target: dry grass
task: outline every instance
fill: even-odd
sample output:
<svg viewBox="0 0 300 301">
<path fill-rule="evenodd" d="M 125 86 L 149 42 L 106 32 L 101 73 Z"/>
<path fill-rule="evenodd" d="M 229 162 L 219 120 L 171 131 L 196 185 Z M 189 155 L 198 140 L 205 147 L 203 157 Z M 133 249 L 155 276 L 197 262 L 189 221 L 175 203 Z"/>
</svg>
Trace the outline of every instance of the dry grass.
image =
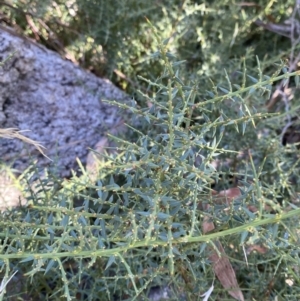
<svg viewBox="0 0 300 301">
<path fill-rule="evenodd" d="M 8 167 L 1 166 L 0 171 L 0 212 L 2 212 L 9 208 L 15 207 L 21 204 L 24 204 L 25 200 L 22 193 L 23 190 L 18 177 L 15 176 L 13 171 Z M 0 138 L 9 139 L 19 139 L 25 143 L 33 145 L 41 154 L 51 160 L 51 159 L 47 157 L 44 151 L 46 148 L 39 143 L 23 135 L 24 131 L 20 131 L 15 128 L 8 128 L 4 129 L 0 129 Z"/>
<path fill-rule="evenodd" d="M 21 140 L 26 143 L 33 145 L 41 154 L 47 158 L 52 161 L 49 157 L 46 156 L 43 149 L 47 149 L 39 143 L 23 135 L 22 133 L 29 130 L 26 130 L 20 131 L 15 128 L 7 128 L 5 129 L 0 129 L 0 138 L 11 139 L 17 139 Z"/>
</svg>

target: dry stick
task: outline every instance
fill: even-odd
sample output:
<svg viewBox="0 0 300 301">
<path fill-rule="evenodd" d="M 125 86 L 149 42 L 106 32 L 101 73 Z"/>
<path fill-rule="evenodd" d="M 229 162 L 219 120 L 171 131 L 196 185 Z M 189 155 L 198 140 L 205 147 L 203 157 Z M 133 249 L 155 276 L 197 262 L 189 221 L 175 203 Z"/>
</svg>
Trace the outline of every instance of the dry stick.
<svg viewBox="0 0 300 301">
<path fill-rule="evenodd" d="M 255 23 L 259 26 L 261 26 L 271 31 L 289 38 L 291 39 L 292 49 L 290 54 L 289 63 L 289 67 L 288 72 L 293 72 L 297 67 L 297 65 L 300 59 L 300 53 L 295 57 L 295 51 L 296 45 L 298 45 L 300 41 L 300 23 L 297 17 L 297 13 L 300 17 L 300 0 L 296 0 L 296 2 L 291 18 L 286 21 L 285 24 L 274 24 L 272 23 L 266 24 L 258 20 Z M 280 95 L 285 105 L 285 111 L 289 112 L 290 108 L 289 99 L 290 96 L 288 90 L 289 78 L 288 80 L 284 79 L 277 86 L 268 103 L 266 106 L 268 111 L 274 106 L 277 101 Z M 293 123 L 291 119 L 291 115 L 287 113 L 287 122 L 281 132 L 281 143 L 283 143 L 283 139 L 285 134 L 288 129 Z"/>
<path fill-rule="evenodd" d="M 292 50 L 290 54 L 290 61 L 289 72 L 293 72 L 295 70 L 300 59 L 300 54 L 299 52 L 295 59 L 294 57 L 294 53 L 296 45 L 300 42 L 300 24 L 298 20 L 296 18 L 296 14 L 300 15 L 300 1 L 298 0 L 297 0 L 292 14 L 291 23 L 291 28 L 290 35 L 292 46 Z M 292 124 L 291 118 L 290 114 L 287 114 L 287 117 L 288 121 L 281 133 L 281 144 L 283 144 L 283 139 L 285 134 L 287 130 Z M 282 94 L 284 103 L 285 103 L 285 112 L 289 112 L 290 108 L 288 96 L 286 92 L 286 88 Z M 295 33 L 298 33 L 298 38 L 297 36 L 295 40 Z M 286 83 L 286 87 L 288 86 L 289 80 Z M 282 87 L 284 83 L 284 81 L 283 80 L 281 83 Z M 297 28 L 294 27 L 296 26 Z"/>
<path fill-rule="evenodd" d="M 295 70 L 300 59 L 300 52 L 295 59 L 294 55 L 294 51 L 300 40 L 300 22 L 297 20 L 296 15 L 300 16 L 300 1 L 297 0 L 292 14 L 291 18 L 284 22 L 284 24 L 280 24 L 268 23 L 266 24 L 259 20 L 255 21 L 255 24 L 275 33 L 289 38 L 291 39 L 292 49 L 290 56 L 289 63 L 290 61 L 289 69 L 289 73 Z M 278 96 L 284 95 L 288 96 L 287 89 L 288 81 L 285 79 L 277 86 L 268 103 L 266 106 L 269 111 L 277 101 Z M 285 102 L 286 106 L 288 106 L 287 100 Z M 295 37 L 296 33 L 299 36 Z M 281 90 L 285 88 L 284 91 Z"/>
</svg>

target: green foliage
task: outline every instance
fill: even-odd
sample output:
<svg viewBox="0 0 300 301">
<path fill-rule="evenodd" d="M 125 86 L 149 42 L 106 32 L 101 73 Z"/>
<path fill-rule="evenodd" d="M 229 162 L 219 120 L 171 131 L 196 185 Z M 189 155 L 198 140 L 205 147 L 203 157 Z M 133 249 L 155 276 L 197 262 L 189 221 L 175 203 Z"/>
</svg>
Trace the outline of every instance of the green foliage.
<svg viewBox="0 0 300 301">
<path fill-rule="evenodd" d="M 0 290 L 2 300 L 26 300 L 27 295 L 36 300 L 146 300 L 151 287 L 167 286 L 171 300 L 202 300 L 200 296 L 214 284 L 211 300 L 233 300 L 217 280 L 210 257 L 218 239 L 222 245 L 233 267 L 246 300 L 299 300 L 299 158 L 297 144 L 283 143 L 286 121 L 297 117 L 298 107 L 294 102 L 284 107 L 277 105 L 277 114 L 269 113 L 265 105 L 277 83 L 288 78 L 296 101 L 299 97 L 297 87 L 298 72 L 287 72 L 288 66 L 286 59 L 290 52 L 289 40 L 264 31 L 252 23 L 258 18 L 273 18 L 277 22 L 284 20 L 293 5 L 293 1 L 259 1 L 251 7 L 233 1 L 120 1 L 26 1 L 3 6 L 10 24 L 16 23 L 25 33 L 65 55 L 71 55 L 84 67 L 92 70 L 99 75 L 112 76 L 114 81 L 137 96 L 131 104 L 113 103 L 123 109 L 129 110 L 139 118 L 139 127 L 129 126 L 134 134 L 131 138 L 110 137 L 118 143 L 117 153 L 105 156 L 105 161 L 99 161 L 99 173 L 95 183 L 84 170 L 82 176 L 63 181 L 49 175 L 31 185 L 37 176 L 35 169 L 29 170 L 26 179 L 28 206 L 7 211 L 0 216 L 0 232 L 1 246 L 0 259 L 1 275 L 8 277 L 17 269 L 18 286 L 12 281 L 8 282 L 6 295 Z M 212 188 L 220 191 L 238 186 L 242 194 L 232 202 L 217 202 L 212 195 Z M 216 227 L 212 233 L 203 233 L 204 217 L 209 217 Z M 249 252 L 254 245 L 260 251 L 263 246 L 265 252 Z M 30 19 L 39 29 L 34 32 Z M 120 71 L 127 76 L 121 80 Z"/>
<path fill-rule="evenodd" d="M 147 89 L 147 85 L 138 81 L 138 75 L 155 80 L 163 72 L 161 64 L 150 58 L 151 53 L 156 52 L 156 42 L 147 23 L 146 18 L 160 31 L 164 38 L 170 38 L 171 52 L 180 60 L 186 60 L 187 64 L 182 76 L 192 79 L 201 78 L 202 84 L 199 88 L 207 86 L 209 76 L 219 81 L 224 78 L 222 74 L 225 67 L 230 75 L 241 68 L 240 63 L 245 57 L 249 69 L 256 68 L 255 54 L 259 56 L 262 61 L 262 70 L 270 69 L 273 63 L 289 56 L 290 45 L 289 40 L 280 36 L 266 31 L 257 26 L 253 22 L 258 19 L 280 22 L 288 18 L 294 5 L 294 0 L 282 1 L 271 1 L 267 2 L 262 0 L 251 3 L 232 0 L 212 1 L 204 1 L 188 0 L 182 1 L 166 0 L 160 1 L 126 0 L 111 1 L 101 0 L 90 1 L 82 0 L 56 0 L 52 1 L 38 0 L 24 0 L 5 5 L 0 2 L 4 12 L 4 18 L 5 24 L 9 24 L 64 56 L 77 62 L 83 67 L 90 70 L 100 76 L 112 78 L 114 82 L 130 93 L 134 93 L 137 88 Z"/>
<path fill-rule="evenodd" d="M 219 240 L 222 244 L 226 254 L 235 268 L 238 280 L 246 300 L 281 299 L 289 295 L 289 300 L 296 300 L 299 289 L 298 218 L 297 196 L 290 182 L 290 176 L 297 175 L 299 161 L 290 148 L 284 148 L 276 143 L 274 136 L 261 132 L 270 127 L 271 120 L 280 119 L 278 115 L 257 111 L 252 104 L 267 96 L 273 82 L 297 75 L 297 72 L 266 77 L 258 67 L 258 74 L 249 74 L 244 67 L 234 84 L 224 72 L 227 85 L 211 84 L 206 94 L 199 93 L 198 82 L 190 82 L 181 77 L 182 63 L 169 51 L 166 39 L 162 41 L 154 28 L 149 24 L 159 47 L 152 57 L 163 63 L 163 72 L 155 82 L 147 79 L 142 79 L 157 92 L 151 97 L 140 91 L 140 96 L 148 106 L 140 107 L 134 102 L 130 104 L 114 103 L 121 108 L 131 110 L 133 114 L 140 117 L 141 130 L 132 128 L 139 138 L 133 142 L 114 137 L 118 145 L 118 152 L 109 156 L 101 162 L 96 183 L 91 181 L 87 173 L 62 183 L 50 177 L 40 180 L 27 193 L 30 204 L 23 208 L 5 212 L 0 219 L 1 253 L 0 258 L 1 270 L 7 278 L 16 268 L 24 282 L 19 292 L 8 290 L 7 300 L 28 295 L 34 300 L 146 300 L 149 289 L 154 286 L 168 286 L 171 300 L 200 300 L 200 294 L 208 290 L 216 277 L 209 256 L 216 247 L 214 241 Z M 233 172 L 238 179 L 241 195 L 232 203 L 216 203 L 211 194 L 211 185 L 215 183 L 222 187 L 219 179 L 220 171 L 214 166 L 218 157 L 223 162 L 237 155 L 241 149 L 231 139 L 243 141 L 247 154 L 236 163 Z M 215 279 L 215 288 L 211 295 L 213 300 L 225 300 L 228 296 L 220 284 Z M 202 226 L 206 215 L 217 226 L 212 233 L 203 233 Z M 253 245 L 268 248 L 265 254 L 245 253 Z M 29 172 L 27 178 L 29 183 L 34 174 Z M 228 171 L 223 173 L 225 186 Z M 257 207 L 257 212 L 251 212 L 250 207 Z"/>
</svg>

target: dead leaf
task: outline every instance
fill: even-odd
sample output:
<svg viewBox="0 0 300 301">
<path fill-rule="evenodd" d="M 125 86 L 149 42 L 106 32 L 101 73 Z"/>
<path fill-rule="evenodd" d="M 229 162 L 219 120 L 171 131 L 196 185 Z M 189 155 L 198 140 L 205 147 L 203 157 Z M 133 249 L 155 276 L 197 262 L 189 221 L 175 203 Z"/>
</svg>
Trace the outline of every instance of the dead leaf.
<svg viewBox="0 0 300 301">
<path fill-rule="evenodd" d="M 204 234 L 209 232 L 215 229 L 215 227 L 209 216 L 205 216 L 202 224 L 202 230 Z"/>
<path fill-rule="evenodd" d="M 222 245 L 219 241 L 213 241 L 218 249 L 219 253 L 221 253 L 221 257 L 219 257 L 218 253 L 215 249 L 211 248 L 211 254 L 209 257 L 213 264 L 213 268 L 216 275 L 222 285 L 234 299 L 241 301 L 245 301 L 242 293 L 237 282 L 236 275 Z M 212 193 L 215 199 L 222 203 L 225 202 L 230 202 L 241 194 L 239 188 L 232 188 L 219 192 L 213 191 Z M 203 233 L 205 234 L 215 229 L 214 223 L 212 222 L 210 216 L 206 215 L 203 220 L 202 227 Z"/>
<path fill-rule="evenodd" d="M 212 251 L 212 256 L 211 254 L 209 258 L 213 263 L 213 268 L 216 275 L 222 285 L 228 292 L 231 296 L 237 300 L 242 301 L 244 301 L 244 297 L 242 291 L 241 291 L 237 282 L 236 275 L 222 245 L 219 241 L 216 241 L 215 243 L 220 253 L 225 255 L 220 256 L 219 258 L 217 251 L 213 250 Z"/>
<path fill-rule="evenodd" d="M 241 195 L 240 189 L 238 187 L 234 187 L 226 190 L 220 191 L 219 193 L 215 191 L 212 192 L 214 200 L 219 204 L 225 204 L 223 203 L 229 204 L 235 199 Z"/>
</svg>

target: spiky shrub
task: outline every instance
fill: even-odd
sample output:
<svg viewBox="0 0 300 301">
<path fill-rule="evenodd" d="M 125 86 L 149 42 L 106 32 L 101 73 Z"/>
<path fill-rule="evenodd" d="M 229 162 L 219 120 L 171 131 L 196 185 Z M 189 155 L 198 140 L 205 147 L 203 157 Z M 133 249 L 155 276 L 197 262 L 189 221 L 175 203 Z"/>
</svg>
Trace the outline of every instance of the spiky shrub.
<svg viewBox="0 0 300 301">
<path fill-rule="evenodd" d="M 265 134 L 276 117 L 280 121 L 280 116 L 259 112 L 250 105 L 262 99 L 264 93 L 270 91 L 272 83 L 281 79 L 297 76 L 297 72 L 268 77 L 259 72 L 250 76 L 244 67 L 235 83 L 225 74 L 227 85 L 211 85 L 206 95 L 200 94 L 196 82 L 189 82 L 181 77 L 181 63 L 168 50 L 168 41 L 162 41 L 152 28 L 158 42 L 158 51 L 152 55 L 164 68 L 162 75 L 155 82 L 144 79 L 155 92 L 151 97 L 140 92 L 148 106 L 144 108 L 138 107 L 134 101 L 130 104 L 114 103 L 140 117 L 138 129 L 131 128 L 137 137 L 135 141 L 112 137 L 119 145 L 116 152 L 105 156 L 105 161 L 99 161 L 99 171 L 96 182 L 91 181 L 87 173 L 62 183 L 50 177 L 41 179 L 32 190 L 28 184 L 29 206 L 8 211 L 1 215 L 0 226 L 1 248 L 0 263 L 3 276 L 8 277 L 17 268 L 17 275 L 6 285 L 7 295 L 1 285 L 1 300 L 17 300 L 29 298 L 36 300 L 147 300 L 149 288 L 158 286 L 167 288 L 171 300 L 200 300 L 200 294 L 209 289 L 214 281 L 215 287 L 211 296 L 218 301 L 228 297 L 226 290 L 231 289 L 220 284 L 215 278 L 221 276 L 213 268 L 212 252 L 216 252 L 220 258 L 228 258 L 232 265 L 246 300 L 278 298 L 289 296 L 289 300 L 296 300 L 299 291 L 298 218 L 297 195 L 289 181 L 291 174 L 298 181 L 298 159 L 290 150 L 279 145 L 273 135 Z M 220 190 L 228 188 L 227 177 L 229 171 L 237 178 L 241 194 L 233 200 L 218 201 L 212 195 L 211 184 L 215 185 Z M 247 152 L 237 160 L 238 153 L 242 148 L 235 146 L 237 140 L 241 140 Z M 215 228 L 212 234 L 204 230 L 205 223 L 214 223 Z M 284 184 L 288 191 L 280 191 Z M 217 248 L 220 243 L 225 250 Z M 250 252 L 251 248 L 258 252 Z"/>
<path fill-rule="evenodd" d="M 2 25 L 14 26 L 18 32 L 30 37 L 71 60 L 75 60 L 82 67 L 90 70 L 99 76 L 109 78 L 128 92 L 133 93 L 137 87 L 148 87 L 136 78 L 138 74 L 153 80 L 162 72 L 161 65 L 148 59 L 149 55 L 155 50 L 155 41 L 147 24 L 145 16 L 150 19 L 153 24 L 172 40 L 172 53 L 176 52 L 178 60 L 187 60 L 187 68 L 190 79 L 201 75 L 206 88 L 209 76 L 220 81 L 223 76 L 220 70 L 227 69 L 228 73 L 235 72 L 241 57 L 246 57 L 248 69 L 255 68 L 255 59 L 253 54 L 257 54 L 263 60 L 262 69 L 273 70 L 272 63 L 290 55 L 290 47 L 289 40 L 278 35 L 269 32 L 253 24 L 258 19 L 280 23 L 291 17 L 291 11 L 295 4 L 294 0 L 266 2 L 261 0 L 249 3 L 236 0 L 209 1 L 189 0 L 182 1 L 176 0 L 147 1 L 141 0 L 119 0 L 113 1 L 97 0 L 93 1 L 81 0 L 18 0 L 14 1 L 2 1 L 0 5 L 3 15 L 0 21 Z"/>
</svg>

